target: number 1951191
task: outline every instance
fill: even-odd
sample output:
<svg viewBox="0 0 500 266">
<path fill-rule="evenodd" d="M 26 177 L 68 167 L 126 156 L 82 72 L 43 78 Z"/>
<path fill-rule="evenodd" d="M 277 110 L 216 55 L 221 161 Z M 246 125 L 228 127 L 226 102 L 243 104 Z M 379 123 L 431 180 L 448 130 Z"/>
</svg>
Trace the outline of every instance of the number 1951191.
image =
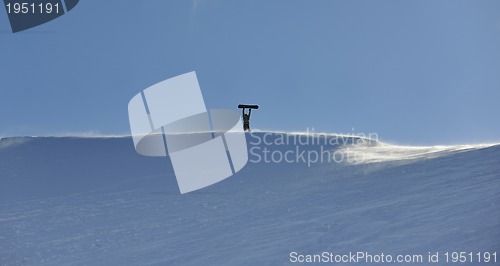
<svg viewBox="0 0 500 266">
<path fill-rule="evenodd" d="M 445 252 L 444 255 L 447 263 L 450 262 L 456 263 L 457 262 L 465 263 L 466 262 L 475 263 L 473 262 L 482 263 L 487 263 L 491 262 L 496 263 L 497 261 L 497 253 L 495 252 L 492 253 L 488 252 L 479 252 L 475 253 L 471 252 Z"/>
<path fill-rule="evenodd" d="M 38 4 L 32 3 L 13 3 L 12 6 L 9 2 L 7 5 L 6 3 L 7 11 L 10 15 L 11 13 L 18 14 L 42 14 L 44 13 L 49 14 L 53 12 L 58 13 L 59 13 L 59 3 L 54 4 L 50 3 L 42 3 Z"/>
</svg>

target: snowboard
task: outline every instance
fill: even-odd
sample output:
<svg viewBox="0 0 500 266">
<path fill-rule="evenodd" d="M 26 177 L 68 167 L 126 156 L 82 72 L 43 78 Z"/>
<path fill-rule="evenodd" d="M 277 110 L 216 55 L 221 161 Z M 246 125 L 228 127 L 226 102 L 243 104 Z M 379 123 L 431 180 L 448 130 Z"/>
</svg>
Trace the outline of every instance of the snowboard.
<svg viewBox="0 0 500 266">
<path fill-rule="evenodd" d="M 239 104 L 238 107 L 239 108 L 255 109 L 257 109 L 260 107 L 257 105 L 251 105 Z"/>
</svg>

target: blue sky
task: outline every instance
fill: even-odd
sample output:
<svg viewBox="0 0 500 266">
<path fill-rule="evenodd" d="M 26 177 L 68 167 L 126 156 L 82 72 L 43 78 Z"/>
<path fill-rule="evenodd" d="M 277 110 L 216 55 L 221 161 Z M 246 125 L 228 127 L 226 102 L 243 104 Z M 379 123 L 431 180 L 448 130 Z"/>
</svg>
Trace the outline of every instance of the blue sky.
<svg viewBox="0 0 500 266">
<path fill-rule="evenodd" d="M 405 144 L 440 144 L 500 142 L 500 1 L 180 1 L 149 0 L 132 2 L 112 0 L 102 1 L 82 0 L 71 12 L 53 21 L 20 33 L 11 34 L 5 9 L 0 9 L 0 136 L 81 134 L 91 132 L 102 134 L 129 134 L 127 103 L 133 96 L 148 86 L 168 78 L 195 70 L 208 108 L 236 108 L 237 103 L 257 103 L 262 108 L 252 113 L 252 127 L 260 129 L 302 131 L 311 128 L 321 132 L 354 133 L 377 133 L 383 141 Z"/>
</svg>

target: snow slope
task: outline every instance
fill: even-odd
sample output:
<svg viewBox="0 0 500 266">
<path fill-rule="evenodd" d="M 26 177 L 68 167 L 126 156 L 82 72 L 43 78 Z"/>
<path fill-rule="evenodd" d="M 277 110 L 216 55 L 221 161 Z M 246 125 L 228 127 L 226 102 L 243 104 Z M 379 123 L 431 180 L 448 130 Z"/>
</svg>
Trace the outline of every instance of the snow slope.
<svg viewBox="0 0 500 266">
<path fill-rule="evenodd" d="M 40 137 L 7 138 L 0 140 L 0 265 L 290 265 L 290 252 L 312 255 L 326 251 L 340 254 L 361 251 L 376 254 L 426 254 L 438 251 L 500 251 L 500 145 L 451 146 L 447 147 L 405 147 L 362 141 L 355 137 L 330 135 L 322 138 L 342 140 L 328 145 L 327 150 L 364 159 L 339 162 L 256 162 L 255 154 L 248 156 L 253 161 L 237 174 L 215 185 L 183 195 L 179 193 L 169 158 L 144 157 L 137 154 L 129 137 L 104 138 Z M 283 138 L 290 138 L 292 134 L 278 133 L 268 135 L 267 144 L 255 141 L 269 133 L 259 132 L 248 136 L 249 148 L 283 152 L 296 150 L 319 151 L 327 146 L 311 142 L 311 135 L 296 135 L 306 144 L 282 143 Z"/>
</svg>

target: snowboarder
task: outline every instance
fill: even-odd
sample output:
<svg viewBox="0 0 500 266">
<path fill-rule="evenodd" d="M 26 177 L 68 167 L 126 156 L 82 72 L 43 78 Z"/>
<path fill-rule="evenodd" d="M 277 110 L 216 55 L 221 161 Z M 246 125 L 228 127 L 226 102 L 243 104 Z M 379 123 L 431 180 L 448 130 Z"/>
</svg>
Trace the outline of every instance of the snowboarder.
<svg viewBox="0 0 500 266">
<path fill-rule="evenodd" d="M 250 131 L 249 120 L 250 120 L 251 110 L 253 109 L 249 109 L 248 114 L 245 114 L 245 108 L 242 109 L 243 123 L 243 127 L 244 131 Z"/>
<path fill-rule="evenodd" d="M 251 131 L 250 128 L 249 124 L 251 112 L 252 109 L 257 109 L 260 107 L 257 105 L 250 105 L 240 104 L 239 103 L 238 108 L 242 108 L 243 126 L 244 131 Z M 245 113 L 245 109 L 249 109 L 248 113 Z"/>
</svg>

